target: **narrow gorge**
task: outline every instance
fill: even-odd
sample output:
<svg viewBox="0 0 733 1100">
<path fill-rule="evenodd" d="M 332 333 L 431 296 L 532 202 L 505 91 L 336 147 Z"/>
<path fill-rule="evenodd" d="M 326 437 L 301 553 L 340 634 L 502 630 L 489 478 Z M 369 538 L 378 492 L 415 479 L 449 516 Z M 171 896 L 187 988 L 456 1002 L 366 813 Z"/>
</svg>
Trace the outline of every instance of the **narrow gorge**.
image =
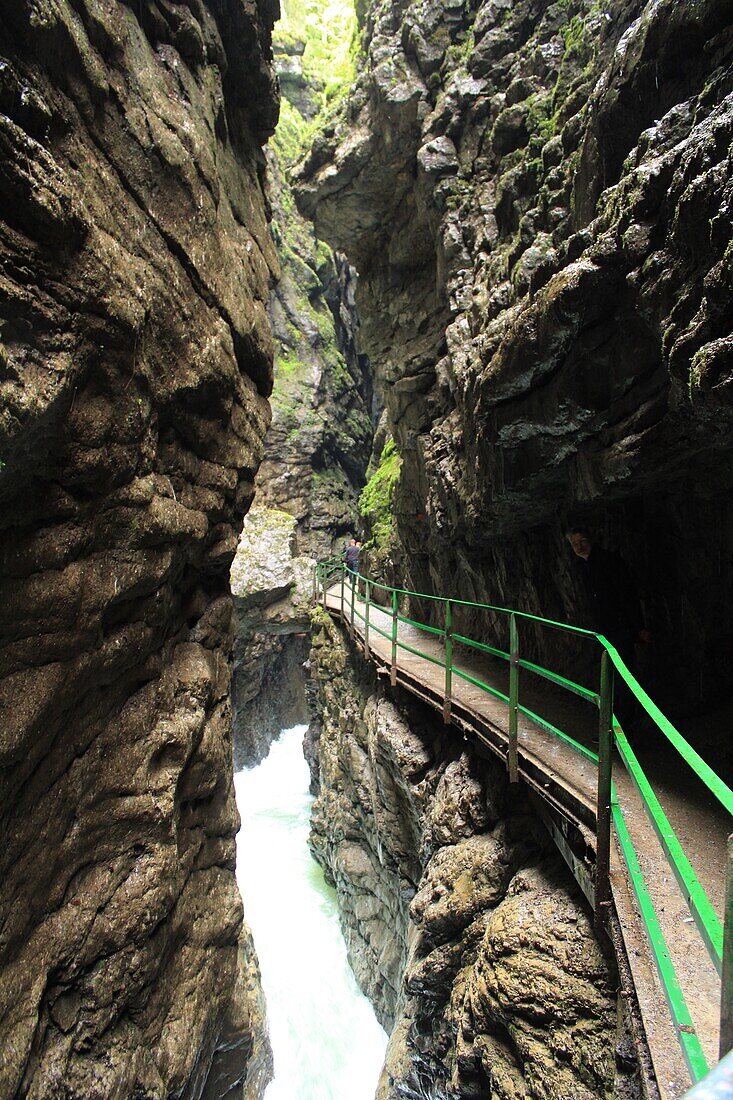
<svg viewBox="0 0 733 1100">
<path fill-rule="evenodd" d="M 636 788 L 641 760 L 692 861 L 653 875 L 644 848 L 638 877 L 676 882 L 692 909 L 664 918 L 696 928 L 720 956 L 728 815 L 708 818 L 710 791 L 730 795 L 733 706 L 733 2 L 727 0 L 0 0 L 0 821 L 0 1100 L 355 1099 L 346 1078 L 318 1081 L 318 1030 L 300 1059 L 317 1069 L 301 1087 L 297 1059 L 280 1063 L 265 970 L 247 920 L 263 900 L 239 885 L 262 763 L 284 759 L 282 731 L 302 724 L 312 803 L 285 779 L 273 816 L 310 812 L 309 848 L 335 898 L 349 965 L 375 1016 L 354 1015 L 353 1056 L 369 1031 L 372 1053 L 389 1036 L 375 1100 L 679 1100 L 702 1075 L 693 1038 L 712 1065 L 726 1053 L 725 982 L 721 1034 L 679 1014 L 668 1029 L 692 1068 L 684 1086 L 669 1072 L 639 974 L 663 998 L 650 923 L 634 949 L 621 907 L 624 815 L 613 818 L 610 896 L 600 902 L 603 718 L 610 736 L 607 809 L 619 808 L 627 730 Z M 296 888 L 263 833 L 259 892 L 275 896 L 295 953 L 327 975 Z M 544 772 L 527 748 L 533 720 L 593 764 L 590 806 L 573 817 L 562 799 L 560 748 Z M 600 580 L 585 569 L 597 547 L 624 570 L 638 614 L 628 651 L 598 613 Z M 463 691 L 484 689 L 496 710 L 473 737 Z M 416 677 L 422 637 L 441 646 L 435 692 Z M 616 716 L 595 656 L 599 633 L 616 654 Z M 680 729 L 696 773 L 688 788 L 675 761 Z M 342 570 L 350 538 L 361 540 L 357 583 Z M 679 791 L 689 796 L 689 821 L 669 809 Z M 569 684 L 588 714 L 564 702 Z M 647 918 L 637 891 L 628 912 Z M 714 893 L 706 909 L 695 875 Z"/>
</svg>

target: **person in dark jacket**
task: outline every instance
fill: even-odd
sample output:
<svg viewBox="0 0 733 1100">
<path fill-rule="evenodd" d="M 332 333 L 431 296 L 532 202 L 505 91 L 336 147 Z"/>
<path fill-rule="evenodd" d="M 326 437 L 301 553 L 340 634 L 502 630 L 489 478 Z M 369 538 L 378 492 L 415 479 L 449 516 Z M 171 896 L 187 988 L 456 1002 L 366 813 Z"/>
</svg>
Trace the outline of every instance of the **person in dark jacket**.
<svg viewBox="0 0 733 1100">
<path fill-rule="evenodd" d="M 626 563 L 621 556 L 596 545 L 586 529 L 575 527 L 567 531 L 567 538 L 574 552 L 579 560 L 578 564 L 590 602 L 593 618 L 593 629 L 604 636 L 614 646 L 629 669 L 634 672 L 635 660 L 635 646 L 638 641 L 649 643 L 650 633 L 645 629 L 640 599 L 634 579 Z"/>
<path fill-rule="evenodd" d="M 352 587 L 354 586 L 355 579 L 359 566 L 359 544 L 357 540 L 352 538 L 345 551 L 344 558 L 347 570 L 349 570 Z"/>
</svg>

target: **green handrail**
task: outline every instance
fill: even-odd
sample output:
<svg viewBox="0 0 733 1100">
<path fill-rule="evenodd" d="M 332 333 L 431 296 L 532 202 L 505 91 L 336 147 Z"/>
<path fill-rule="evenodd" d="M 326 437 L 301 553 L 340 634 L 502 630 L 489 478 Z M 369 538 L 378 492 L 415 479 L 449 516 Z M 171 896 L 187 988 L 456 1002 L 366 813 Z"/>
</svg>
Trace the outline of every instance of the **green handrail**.
<svg viewBox="0 0 733 1100">
<path fill-rule="evenodd" d="M 486 610 L 535 623 L 572 634 L 593 639 L 609 652 L 615 668 L 646 712 L 724 808 L 733 816 L 733 792 L 693 748 L 659 709 L 626 666 L 610 642 L 599 633 L 522 611 L 485 603 L 451 598 L 452 607 L 468 607 L 478 610 Z M 521 661 L 520 666 L 541 675 L 594 702 L 599 703 L 597 694 L 583 686 L 530 662 Z M 370 580 L 371 586 L 397 596 L 401 595 L 443 603 L 447 598 L 386 585 Z M 477 640 L 454 634 L 454 640 L 463 642 L 508 660 L 509 654 Z M 411 619 L 401 619 L 428 632 L 443 633 L 438 629 Z M 366 580 L 361 574 L 356 574 L 357 580 Z"/>
<path fill-rule="evenodd" d="M 648 940 L 669 1008 L 675 1030 L 693 1083 L 702 1079 L 707 1073 L 709 1068 L 691 1019 L 654 906 L 645 884 L 641 867 L 616 796 L 615 788 L 612 788 L 612 807 L 614 826 L 646 930 Z"/>
<path fill-rule="evenodd" d="M 452 606 L 450 600 L 446 600 L 445 605 L 443 634 L 445 645 L 445 676 L 444 695 L 443 718 L 446 723 L 450 722 L 451 708 L 453 664 Z"/>
<path fill-rule="evenodd" d="M 641 798 L 643 805 L 680 887 L 700 933 L 704 941 L 709 955 L 719 974 L 722 969 L 723 931 L 715 911 L 694 872 L 675 832 L 664 812 L 622 729 L 615 723 L 616 742 L 623 761 Z"/>
<path fill-rule="evenodd" d="M 457 676 L 509 706 L 509 738 L 507 764 L 511 780 L 517 779 L 518 763 L 517 731 L 520 714 L 542 727 L 598 767 L 599 778 L 597 796 L 596 921 L 604 925 L 610 900 L 610 826 L 612 820 L 639 904 L 646 931 L 693 1083 L 708 1070 L 698 1039 L 692 1034 L 689 1015 L 660 926 L 642 876 L 638 860 L 611 781 L 611 762 L 614 743 L 632 780 L 714 965 L 720 973 L 724 934 L 716 914 L 627 739 L 613 715 L 613 674 L 621 678 L 650 718 L 701 781 L 727 811 L 733 815 L 733 792 L 667 719 L 637 681 L 609 641 L 601 634 L 529 613 L 490 604 L 443 597 L 382 584 L 357 574 L 352 592 L 351 619 L 352 631 L 355 617 L 366 620 L 354 606 L 354 590 L 362 579 L 368 587 L 367 594 L 376 590 L 388 593 L 392 620 L 391 632 L 383 631 L 372 621 L 370 628 L 391 642 L 391 682 L 395 684 L 399 649 L 445 669 L 444 717 L 450 719 L 453 676 Z M 519 655 L 518 623 L 522 621 L 592 639 L 601 649 L 601 682 L 597 692 Z M 599 711 L 599 754 L 594 753 L 555 725 L 519 702 L 519 669 L 542 678 L 596 706 Z M 453 631 L 454 609 L 461 607 L 507 616 L 509 623 L 509 652 Z M 455 642 L 509 662 L 509 695 L 454 665 L 453 652 Z M 400 597 L 443 603 L 445 617 L 442 629 L 398 613 Z M 444 657 L 442 661 L 397 637 L 399 621 L 443 640 Z M 326 585 L 340 570 L 343 602 L 344 565 L 333 561 L 317 565 L 315 590 Z M 733 992 L 729 982 L 722 984 L 723 1013 L 733 1017 Z M 368 598 L 366 621 L 370 619 Z"/>
<path fill-rule="evenodd" d="M 661 731 L 729 814 L 733 815 L 733 792 L 686 740 L 659 709 L 626 666 L 613 646 L 601 634 L 595 636 L 608 652 L 616 669 L 639 702 Z"/>
<path fill-rule="evenodd" d="M 614 694 L 613 669 L 608 653 L 604 651 L 601 656 L 599 697 L 599 757 L 597 779 L 596 853 L 595 910 L 596 923 L 600 927 L 607 927 L 608 907 L 611 901 L 610 861 L 612 781 L 612 761 L 614 730 L 613 723 L 613 708 Z"/>
<path fill-rule="evenodd" d="M 508 728 L 509 740 L 508 744 L 507 763 L 510 783 L 518 783 L 518 727 L 519 705 L 519 669 L 520 665 L 519 650 L 519 639 L 516 618 L 513 614 L 510 618 L 510 656 L 509 719 Z"/>
</svg>

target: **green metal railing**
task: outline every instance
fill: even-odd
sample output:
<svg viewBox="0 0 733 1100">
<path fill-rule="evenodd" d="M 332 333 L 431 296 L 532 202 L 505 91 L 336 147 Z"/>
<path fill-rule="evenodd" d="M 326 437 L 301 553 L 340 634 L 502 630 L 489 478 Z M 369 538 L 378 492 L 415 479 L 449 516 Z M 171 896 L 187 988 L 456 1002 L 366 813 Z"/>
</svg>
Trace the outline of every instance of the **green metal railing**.
<svg viewBox="0 0 733 1100">
<path fill-rule="evenodd" d="M 728 813 L 733 815 L 733 793 L 654 704 L 604 635 L 517 610 L 390 587 L 349 571 L 335 558 L 317 565 L 314 576 L 314 599 L 321 597 L 325 609 L 327 590 L 339 585 L 341 616 L 354 633 L 356 620 L 362 621 L 365 656 L 370 655 L 370 635 L 379 634 L 390 643 L 390 680 L 396 684 L 400 649 L 444 669 L 443 720 L 450 721 L 455 677 L 462 679 L 508 705 L 507 767 L 511 783 L 519 779 L 518 728 L 520 714 L 543 728 L 596 766 L 598 778 L 596 796 L 596 856 L 594 906 L 597 926 L 607 928 L 611 900 L 610 863 L 612 826 L 625 862 L 672 1019 L 693 1085 L 710 1071 L 693 1023 L 612 781 L 612 757 L 615 746 L 634 785 L 708 953 L 721 979 L 721 1021 L 720 1058 L 733 1047 L 733 872 L 729 871 L 725 941 L 720 921 L 614 713 L 614 681 L 620 678 L 663 736 Z M 589 639 L 600 649 L 600 672 L 597 692 L 520 656 L 520 626 L 525 623 Z M 598 708 L 598 754 L 520 702 L 520 672 L 534 675 Z M 455 614 L 460 607 L 505 618 L 508 623 L 509 651 L 455 632 Z M 509 694 L 454 664 L 454 649 L 456 644 L 509 663 Z M 443 627 L 436 627 L 400 613 L 401 603 L 407 606 L 416 599 L 443 606 Z M 442 640 L 443 659 L 423 651 L 398 636 L 400 622 Z M 391 619 L 389 631 L 378 625 L 372 613 L 375 605 Z M 729 846 L 729 868 L 733 868 L 733 846 Z M 361 612 L 357 595 L 360 588 L 364 594 Z M 375 591 L 383 597 L 374 601 Z"/>
</svg>

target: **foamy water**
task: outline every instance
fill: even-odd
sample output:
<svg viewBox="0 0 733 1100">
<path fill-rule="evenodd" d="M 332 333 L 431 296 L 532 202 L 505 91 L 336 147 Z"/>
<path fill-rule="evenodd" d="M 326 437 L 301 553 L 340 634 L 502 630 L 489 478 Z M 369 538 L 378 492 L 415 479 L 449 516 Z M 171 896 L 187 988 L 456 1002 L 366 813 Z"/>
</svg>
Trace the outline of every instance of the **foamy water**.
<svg viewBox="0 0 733 1100">
<path fill-rule="evenodd" d="M 275 1066 L 275 1077 L 265 1093 L 266 1100 L 373 1100 L 388 1040 L 369 1003 L 358 988 L 346 959 L 346 950 L 338 922 L 335 891 L 326 884 L 322 872 L 310 855 L 307 843 L 311 802 L 308 767 L 301 752 L 305 726 L 284 731 L 260 766 L 235 774 L 236 796 L 243 824 L 237 840 L 237 876 L 259 957 Z"/>
</svg>

